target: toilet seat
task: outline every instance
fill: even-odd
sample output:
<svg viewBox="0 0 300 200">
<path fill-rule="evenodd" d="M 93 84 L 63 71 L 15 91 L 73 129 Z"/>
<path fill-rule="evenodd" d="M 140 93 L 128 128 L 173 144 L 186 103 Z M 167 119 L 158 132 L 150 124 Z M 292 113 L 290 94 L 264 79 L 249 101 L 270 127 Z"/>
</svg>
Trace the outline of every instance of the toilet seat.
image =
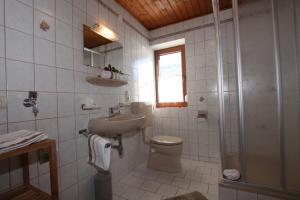
<svg viewBox="0 0 300 200">
<path fill-rule="evenodd" d="M 170 173 L 177 173 L 181 172 L 182 168 L 181 163 L 181 156 L 183 148 L 183 141 L 181 138 L 172 136 L 167 136 L 161 135 L 159 136 L 155 136 L 151 138 L 150 143 L 149 154 L 148 163 L 148 167 L 151 169 L 158 170 Z"/>
<path fill-rule="evenodd" d="M 155 136 L 151 138 L 151 142 L 152 142 L 156 144 L 163 145 L 178 145 L 183 143 L 183 140 L 181 138 L 172 136 Z"/>
</svg>

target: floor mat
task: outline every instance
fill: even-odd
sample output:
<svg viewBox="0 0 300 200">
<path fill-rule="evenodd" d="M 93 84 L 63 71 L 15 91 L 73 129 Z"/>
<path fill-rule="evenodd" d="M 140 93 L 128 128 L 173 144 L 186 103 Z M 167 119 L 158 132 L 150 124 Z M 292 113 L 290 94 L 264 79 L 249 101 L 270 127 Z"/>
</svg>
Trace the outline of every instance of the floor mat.
<svg viewBox="0 0 300 200">
<path fill-rule="evenodd" d="M 166 200 L 207 200 L 207 198 L 203 196 L 200 192 L 195 191 L 190 193 L 189 193 L 174 197 L 165 199 Z"/>
</svg>

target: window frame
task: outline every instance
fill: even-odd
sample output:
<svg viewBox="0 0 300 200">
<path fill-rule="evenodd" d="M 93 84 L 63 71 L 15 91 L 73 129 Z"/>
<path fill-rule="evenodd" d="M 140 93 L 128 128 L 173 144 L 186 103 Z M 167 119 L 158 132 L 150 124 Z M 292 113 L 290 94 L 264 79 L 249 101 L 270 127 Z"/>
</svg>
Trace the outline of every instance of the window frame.
<svg viewBox="0 0 300 200">
<path fill-rule="evenodd" d="M 169 48 L 158 50 L 157 49 L 154 53 L 155 59 L 155 77 L 156 101 L 156 106 L 157 108 L 174 107 L 187 107 L 188 105 L 187 101 L 186 100 L 187 91 L 186 76 L 186 64 L 185 49 L 185 45 L 179 45 L 181 46 L 177 46 Z M 159 58 L 160 56 L 174 53 L 176 53 L 179 52 L 181 53 L 181 59 L 182 65 L 181 63 L 182 71 L 182 78 L 183 90 L 182 92 L 184 97 L 184 101 L 182 102 L 172 102 L 160 103 L 159 100 L 159 95 L 158 91 L 159 79 L 158 81 L 160 67 L 159 66 Z"/>
</svg>

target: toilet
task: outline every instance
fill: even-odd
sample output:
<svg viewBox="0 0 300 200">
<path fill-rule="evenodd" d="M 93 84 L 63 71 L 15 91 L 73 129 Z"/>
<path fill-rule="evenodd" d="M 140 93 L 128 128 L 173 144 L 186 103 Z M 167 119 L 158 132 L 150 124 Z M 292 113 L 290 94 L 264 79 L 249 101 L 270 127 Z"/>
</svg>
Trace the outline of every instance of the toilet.
<svg viewBox="0 0 300 200">
<path fill-rule="evenodd" d="M 181 138 L 172 136 L 155 136 L 150 139 L 150 143 L 148 162 L 148 168 L 172 173 L 176 173 L 181 172 L 182 167 L 181 166 L 181 157 L 182 151 L 183 141 Z"/>
<path fill-rule="evenodd" d="M 149 136 L 154 134 L 146 128 L 152 126 L 153 115 L 152 114 L 153 109 L 152 105 L 147 105 L 143 102 L 131 102 L 131 112 L 134 114 L 142 114 L 146 115 L 146 120 L 144 126 L 143 132 L 144 142 L 149 145 L 148 168 L 161 171 L 175 173 L 181 172 L 182 167 L 181 166 L 181 157 L 183 146 L 183 140 L 178 137 L 161 135 L 153 136 Z"/>
</svg>

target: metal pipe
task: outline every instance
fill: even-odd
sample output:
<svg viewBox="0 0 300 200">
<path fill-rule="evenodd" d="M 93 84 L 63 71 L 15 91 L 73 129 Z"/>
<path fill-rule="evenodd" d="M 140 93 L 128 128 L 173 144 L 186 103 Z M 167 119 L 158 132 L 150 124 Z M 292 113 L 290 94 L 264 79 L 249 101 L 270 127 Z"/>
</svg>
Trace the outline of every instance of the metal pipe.
<svg viewBox="0 0 300 200">
<path fill-rule="evenodd" d="M 282 81 L 280 61 L 280 53 L 279 51 L 280 49 L 278 31 L 278 13 L 277 0 L 271 0 L 272 18 L 273 31 L 274 43 L 275 67 L 276 67 L 276 76 L 277 98 L 277 119 L 278 123 L 277 125 L 279 132 L 280 154 L 280 182 L 283 189 L 285 189 L 286 185 L 285 180 L 285 161 L 284 140 L 283 119 L 282 114 L 283 116 L 283 111 L 282 90 Z"/>
<path fill-rule="evenodd" d="M 225 169 L 225 154 L 226 150 L 225 145 L 226 145 L 225 140 L 224 129 L 225 131 L 225 123 L 224 118 L 225 120 L 224 103 L 224 88 L 223 67 L 222 46 L 221 40 L 220 25 L 219 4 L 219 0 L 212 0 L 213 10 L 214 19 L 215 23 L 214 22 L 215 28 L 215 34 L 217 47 L 218 67 L 218 78 L 219 108 L 219 129 L 220 135 L 219 133 L 220 141 L 221 157 L 221 161 L 222 169 Z"/>
<path fill-rule="evenodd" d="M 94 67 L 94 54 L 95 53 L 91 52 L 91 58 L 90 56 L 91 60 L 90 63 L 91 61 L 91 66 Z"/>
<path fill-rule="evenodd" d="M 300 5 L 299 1 L 293 0 L 292 3 L 293 10 L 294 24 L 294 29 L 295 49 L 295 55 L 297 59 L 296 60 L 296 69 L 298 77 L 297 80 L 297 92 L 298 102 L 300 102 L 300 55 L 300 38 L 296 35 L 300 35 L 299 34 L 297 30 L 300 30 L 299 28 L 300 24 L 300 19 L 297 18 L 297 13 L 298 15 L 300 10 L 297 9 L 298 6 L 300 9 Z M 298 115 L 300 119 L 300 115 L 299 104 L 298 106 Z M 300 144 L 298 147 L 298 151 L 300 152 Z M 298 145 L 300 142 L 299 137 L 298 141 Z"/>
<path fill-rule="evenodd" d="M 243 91 L 242 70 L 241 48 L 240 41 L 240 36 L 239 19 L 238 4 L 238 0 L 232 0 L 232 4 L 234 31 L 235 36 L 236 56 L 236 62 L 237 80 L 237 84 L 238 88 L 237 92 L 238 96 L 239 114 L 239 133 L 240 131 L 239 140 L 239 156 L 241 172 L 242 175 L 241 180 L 245 182 L 247 182 L 246 173 L 246 161 L 245 156 L 246 158 L 245 145 L 245 139 L 244 110 Z"/>
</svg>

